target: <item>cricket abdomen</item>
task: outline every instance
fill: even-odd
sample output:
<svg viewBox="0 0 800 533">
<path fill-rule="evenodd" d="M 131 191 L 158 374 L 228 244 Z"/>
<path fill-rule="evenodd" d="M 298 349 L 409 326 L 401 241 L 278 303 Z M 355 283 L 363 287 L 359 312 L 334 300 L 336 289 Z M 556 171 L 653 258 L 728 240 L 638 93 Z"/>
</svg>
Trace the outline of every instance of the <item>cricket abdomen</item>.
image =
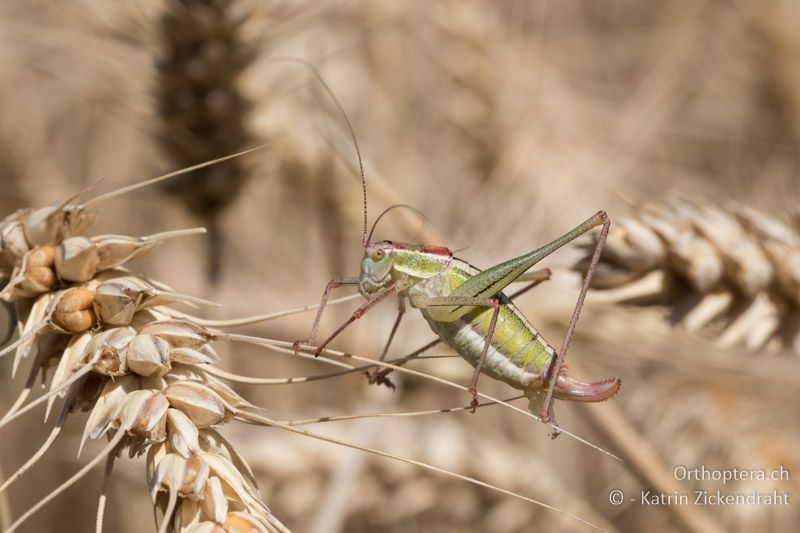
<svg viewBox="0 0 800 533">
<path fill-rule="evenodd" d="M 542 400 L 545 387 L 544 376 L 556 354 L 555 350 L 510 302 L 501 305 L 494 334 L 482 368 L 482 373 L 506 383 L 517 389 L 523 390 L 533 406 Z M 423 309 L 423 314 L 433 330 L 440 338 L 473 366 L 477 367 L 487 338 L 492 309 L 480 309 L 467 314 L 463 317 L 451 322 L 434 321 Z M 557 381 L 553 397 L 563 400 L 590 402 L 605 401 L 617 393 L 621 381 L 614 379 L 592 383 L 584 382 L 567 375 L 563 366 Z"/>
<path fill-rule="evenodd" d="M 549 366 L 555 351 L 510 302 L 501 305 L 493 337 L 482 368 L 483 373 L 517 388 L 523 390 L 542 383 L 542 376 Z M 433 330 L 444 342 L 476 368 L 485 345 L 493 310 L 481 308 L 471 312 L 452 322 L 442 322 L 434 320 L 424 309 L 423 314 Z"/>
</svg>

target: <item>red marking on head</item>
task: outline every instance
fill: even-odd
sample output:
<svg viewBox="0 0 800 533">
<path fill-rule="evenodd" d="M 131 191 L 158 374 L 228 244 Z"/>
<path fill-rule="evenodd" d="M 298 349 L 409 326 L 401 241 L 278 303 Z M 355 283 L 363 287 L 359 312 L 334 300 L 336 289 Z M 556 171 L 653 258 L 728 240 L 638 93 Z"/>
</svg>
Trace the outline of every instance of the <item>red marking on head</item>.
<svg viewBox="0 0 800 533">
<path fill-rule="evenodd" d="M 447 246 L 428 246 L 424 244 L 413 244 L 405 242 L 389 241 L 382 241 L 369 246 L 391 247 L 396 250 L 411 250 L 416 252 L 420 252 L 433 255 L 440 255 L 446 257 L 453 257 L 453 254 Z"/>
<path fill-rule="evenodd" d="M 449 248 L 442 246 L 431 246 L 419 244 L 415 244 L 392 241 L 386 241 L 382 244 L 389 244 L 393 249 L 402 250 L 409 250 L 441 256 L 452 257 L 453 255 Z"/>
<path fill-rule="evenodd" d="M 450 249 L 444 246 L 429 246 L 423 245 L 420 250 L 421 252 L 429 253 L 435 255 L 439 255 L 451 257 L 453 255 Z"/>
</svg>

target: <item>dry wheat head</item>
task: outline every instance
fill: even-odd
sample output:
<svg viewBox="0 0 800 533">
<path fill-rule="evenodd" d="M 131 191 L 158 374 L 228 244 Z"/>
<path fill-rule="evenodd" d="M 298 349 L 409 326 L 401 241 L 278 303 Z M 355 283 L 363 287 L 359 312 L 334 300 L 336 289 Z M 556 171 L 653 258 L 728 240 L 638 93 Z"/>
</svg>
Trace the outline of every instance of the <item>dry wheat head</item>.
<svg viewBox="0 0 800 533">
<path fill-rule="evenodd" d="M 619 219 L 613 227 L 594 281 L 594 300 L 624 303 L 669 305 L 674 321 L 690 331 L 706 328 L 713 329 L 721 346 L 743 346 L 752 351 L 788 349 L 800 354 L 800 234 L 796 226 L 742 205 L 729 205 L 725 209 L 711 204 L 674 199 L 664 206 L 645 205 L 632 216 Z"/>
<path fill-rule="evenodd" d="M 14 373 L 26 362 L 30 362 L 29 376 L 21 394 L 0 422 L 1 428 L 46 400 L 48 414 L 60 397 L 64 401 L 49 439 L 31 459 L 5 481 L 0 490 L 6 489 L 40 459 L 57 438 L 66 418 L 75 411 L 90 411 L 79 449 L 89 440 L 108 439 L 108 443 L 83 469 L 22 516 L 8 530 L 13 531 L 32 514 L 101 461 L 106 460 L 106 485 L 115 459 L 126 451 L 132 456 L 146 454 L 149 489 L 160 519 L 159 531 L 287 531 L 262 502 L 251 471 L 233 447 L 214 428 L 254 407 L 213 375 L 218 359 L 208 343 L 225 335 L 203 327 L 170 306 L 176 303 L 202 304 L 208 302 L 172 291 L 163 285 L 126 271 L 124 263 L 167 239 L 202 232 L 202 228 L 137 237 L 118 235 L 83 236 L 96 219 L 96 214 L 79 205 L 66 203 L 48 208 L 20 210 L 0 221 L 0 299 L 14 307 L 20 337 L 0 351 L 0 356 L 15 352 Z M 38 374 L 46 374 L 52 368 L 47 394 L 25 403 Z M 98 532 L 102 527 L 106 490 L 104 486 L 98 509 Z"/>
<path fill-rule="evenodd" d="M 179 167 L 186 167 L 242 150 L 254 143 L 247 122 L 252 105 L 241 90 L 239 80 L 256 55 L 256 47 L 244 37 L 242 29 L 250 15 L 246 1 L 208 0 L 169 0 L 161 20 L 161 56 L 158 63 L 156 96 L 161 126 L 160 140 L 165 155 Z M 237 197 L 250 172 L 244 159 L 237 158 L 200 170 L 198 175 L 181 177 L 162 184 L 163 188 L 179 197 L 194 214 L 202 219 L 209 230 L 209 276 L 213 281 L 219 276 L 222 238 L 217 227 L 217 216 Z"/>
</svg>

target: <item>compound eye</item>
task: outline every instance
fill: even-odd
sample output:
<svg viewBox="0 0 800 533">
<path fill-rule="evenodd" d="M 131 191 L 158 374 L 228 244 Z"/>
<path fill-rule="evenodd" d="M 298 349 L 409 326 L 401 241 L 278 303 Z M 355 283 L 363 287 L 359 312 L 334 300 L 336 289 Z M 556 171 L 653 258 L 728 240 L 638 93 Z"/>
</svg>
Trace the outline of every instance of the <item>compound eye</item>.
<svg viewBox="0 0 800 533">
<path fill-rule="evenodd" d="M 385 255 L 385 254 L 384 250 L 379 248 L 374 253 L 374 257 L 377 259 L 382 259 Z"/>
</svg>

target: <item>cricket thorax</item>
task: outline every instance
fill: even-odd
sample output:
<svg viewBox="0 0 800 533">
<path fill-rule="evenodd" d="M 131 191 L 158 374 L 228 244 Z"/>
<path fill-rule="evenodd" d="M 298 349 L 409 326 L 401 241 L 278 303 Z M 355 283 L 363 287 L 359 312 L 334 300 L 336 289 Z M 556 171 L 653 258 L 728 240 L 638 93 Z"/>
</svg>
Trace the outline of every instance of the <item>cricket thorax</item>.
<svg viewBox="0 0 800 533">
<path fill-rule="evenodd" d="M 445 271 L 453 259 L 452 254 L 447 248 L 403 243 L 388 241 L 383 241 L 369 244 L 365 249 L 365 253 L 361 265 L 361 273 L 359 279 L 359 290 L 364 296 L 368 296 L 396 281 L 403 279 L 411 280 L 413 284 L 433 278 Z"/>
</svg>

